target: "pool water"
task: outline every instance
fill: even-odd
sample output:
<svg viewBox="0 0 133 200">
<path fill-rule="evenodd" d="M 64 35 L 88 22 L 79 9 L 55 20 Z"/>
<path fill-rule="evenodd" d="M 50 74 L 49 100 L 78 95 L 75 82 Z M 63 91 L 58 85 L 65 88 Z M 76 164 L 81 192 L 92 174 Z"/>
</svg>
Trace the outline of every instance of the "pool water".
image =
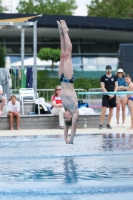
<svg viewBox="0 0 133 200">
<path fill-rule="evenodd" d="M 63 140 L 63 135 L 39 136 L 30 136 L 8 137 L 0 137 L 0 200 L 57 200 L 87 200 L 85 199 L 94 200 L 116 200 L 120 198 L 122 200 L 129 199 L 127 200 L 133 199 L 133 134 L 121 134 L 117 133 L 115 134 L 85 134 L 75 136 L 74 145 L 67 145 Z"/>
</svg>

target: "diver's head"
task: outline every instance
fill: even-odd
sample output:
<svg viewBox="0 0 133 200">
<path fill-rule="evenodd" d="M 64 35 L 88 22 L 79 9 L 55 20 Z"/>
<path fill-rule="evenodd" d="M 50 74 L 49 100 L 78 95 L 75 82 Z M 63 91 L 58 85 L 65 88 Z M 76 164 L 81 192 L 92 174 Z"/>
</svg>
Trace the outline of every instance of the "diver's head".
<svg viewBox="0 0 133 200">
<path fill-rule="evenodd" d="M 72 119 L 70 120 L 64 120 L 67 126 L 72 126 Z"/>
<path fill-rule="evenodd" d="M 71 126 L 72 124 L 72 115 L 67 109 L 64 113 L 64 120 L 66 124 L 66 125 Z"/>
</svg>

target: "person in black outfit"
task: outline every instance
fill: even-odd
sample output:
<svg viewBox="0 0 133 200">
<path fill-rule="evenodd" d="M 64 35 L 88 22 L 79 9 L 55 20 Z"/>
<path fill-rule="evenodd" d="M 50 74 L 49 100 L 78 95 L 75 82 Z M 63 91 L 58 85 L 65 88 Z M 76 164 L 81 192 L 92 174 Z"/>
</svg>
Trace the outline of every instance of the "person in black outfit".
<svg viewBox="0 0 133 200">
<path fill-rule="evenodd" d="M 100 122 L 99 129 L 102 129 L 103 125 L 103 123 L 105 115 L 106 110 L 109 106 L 108 124 L 107 125 L 108 130 L 109 129 L 111 129 L 110 123 L 112 116 L 113 112 L 113 108 L 116 107 L 116 95 L 103 95 L 102 100 L 102 109 L 100 117 Z M 106 74 L 101 77 L 101 88 L 103 92 L 111 92 L 115 91 L 115 93 L 118 89 L 118 86 L 117 77 L 111 73 L 112 69 L 113 68 L 109 65 L 107 65 L 106 68 Z"/>
</svg>

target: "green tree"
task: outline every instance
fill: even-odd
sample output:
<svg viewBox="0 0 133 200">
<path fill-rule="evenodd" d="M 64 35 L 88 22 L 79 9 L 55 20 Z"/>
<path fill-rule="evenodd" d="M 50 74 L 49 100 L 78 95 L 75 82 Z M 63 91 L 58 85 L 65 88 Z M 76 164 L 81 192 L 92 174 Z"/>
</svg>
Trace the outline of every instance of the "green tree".
<svg viewBox="0 0 133 200">
<path fill-rule="evenodd" d="M 89 16 L 107 17 L 116 18 L 133 18 L 133 0 L 92 0 L 90 5 L 87 5 L 88 13 Z"/>
<path fill-rule="evenodd" d="M 42 60 L 47 60 L 45 61 L 51 60 L 52 62 L 52 66 L 51 64 L 52 72 L 54 67 L 54 62 L 58 62 L 60 59 L 60 49 L 45 48 L 41 48 L 39 52 L 38 53 L 38 57 Z"/>
<path fill-rule="evenodd" d="M 64 1 L 58 0 L 31 0 L 27 1 L 23 0 L 20 0 L 18 7 L 16 8 L 19 13 L 34 14 L 48 14 L 53 15 L 51 14 L 60 15 L 72 15 L 76 9 L 77 7 L 75 0 L 68 0 Z"/>
<path fill-rule="evenodd" d="M 5 58 L 6 54 L 5 53 L 5 49 L 4 48 L 0 46 L 0 68 L 4 68 L 5 66 Z"/>
<path fill-rule="evenodd" d="M 3 7 L 2 4 L 2 0 L 0 0 L 0 13 L 4 13 L 2 12 L 7 11 L 7 8 Z"/>
</svg>

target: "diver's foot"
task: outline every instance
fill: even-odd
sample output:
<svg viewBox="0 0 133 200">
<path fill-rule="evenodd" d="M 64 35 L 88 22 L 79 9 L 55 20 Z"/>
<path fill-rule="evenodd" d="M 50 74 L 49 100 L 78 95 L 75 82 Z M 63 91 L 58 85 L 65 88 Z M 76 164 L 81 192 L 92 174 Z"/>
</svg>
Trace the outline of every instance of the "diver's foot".
<svg viewBox="0 0 133 200">
<path fill-rule="evenodd" d="M 13 126 L 12 128 L 11 126 L 10 130 L 14 130 Z"/>
<path fill-rule="evenodd" d="M 17 130 L 20 130 L 20 127 L 17 127 Z"/>
<path fill-rule="evenodd" d="M 62 28 L 62 27 L 59 21 L 57 21 L 58 29 L 60 34 L 62 34 L 63 33 Z"/>
<path fill-rule="evenodd" d="M 63 33 L 64 33 L 69 31 L 69 27 L 68 29 L 66 22 L 64 20 L 60 20 L 60 22 L 62 29 Z"/>
<path fill-rule="evenodd" d="M 65 139 L 66 144 L 69 144 L 69 140 L 67 139 Z"/>
<path fill-rule="evenodd" d="M 69 144 L 73 144 L 73 141 L 69 141 Z"/>
</svg>

